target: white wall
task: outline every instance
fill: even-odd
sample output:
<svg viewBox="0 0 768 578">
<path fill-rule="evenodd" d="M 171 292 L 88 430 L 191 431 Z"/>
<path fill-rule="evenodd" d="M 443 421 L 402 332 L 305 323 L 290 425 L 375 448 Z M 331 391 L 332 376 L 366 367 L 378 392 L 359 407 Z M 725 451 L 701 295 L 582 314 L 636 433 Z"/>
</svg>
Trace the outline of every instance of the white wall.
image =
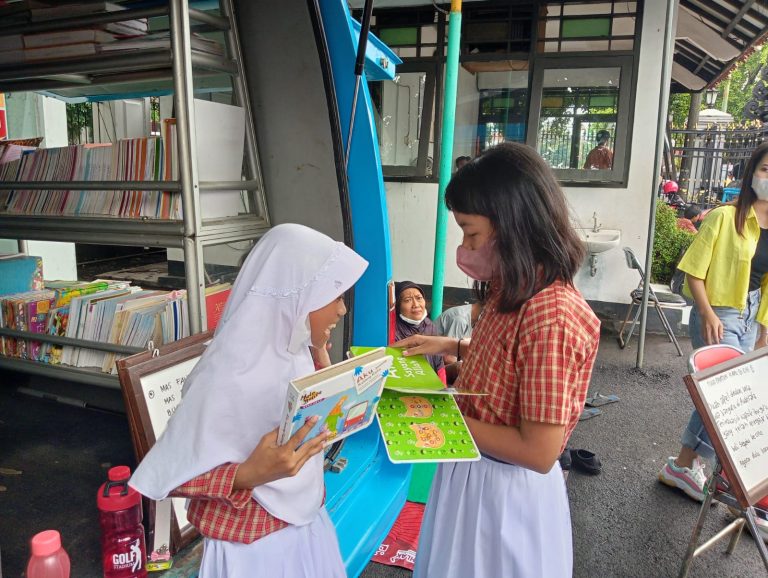
<svg viewBox="0 0 768 578">
<path fill-rule="evenodd" d="M 653 172 L 664 27 L 664 6 L 647 4 L 644 12 L 641 49 L 636 84 L 639 89 L 635 105 L 629 177 L 627 188 L 569 187 L 564 188 L 577 226 L 590 227 L 594 211 L 604 227 L 623 231 L 620 247 L 599 255 L 597 275 L 591 278 L 586 262 L 577 276 L 576 284 L 587 299 L 620 303 L 629 302 L 629 293 L 640 282 L 637 272 L 627 268 L 621 246 L 630 246 L 643 263 L 645 258 L 649 215 L 654 185 Z M 437 184 L 394 183 L 389 181 L 386 185 L 392 244 L 393 276 L 395 280 L 407 279 L 426 284 L 432 284 L 433 255 Z M 452 287 L 469 287 L 468 279 L 455 266 L 455 247 L 460 243 L 460 230 L 449 216 L 445 284 Z M 460 88 L 467 85 L 460 79 Z"/>
</svg>

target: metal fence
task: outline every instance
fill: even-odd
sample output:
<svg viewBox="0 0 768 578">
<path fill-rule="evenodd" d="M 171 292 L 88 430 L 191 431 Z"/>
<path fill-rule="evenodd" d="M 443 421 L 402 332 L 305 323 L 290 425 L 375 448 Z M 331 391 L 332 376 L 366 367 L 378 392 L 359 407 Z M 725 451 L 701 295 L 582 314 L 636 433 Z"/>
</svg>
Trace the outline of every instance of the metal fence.
<svg viewBox="0 0 768 578">
<path fill-rule="evenodd" d="M 704 207 L 714 206 L 731 198 L 731 189 L 738 187 L 745 166 L 754 148 L 764 141 L 768 139 L 768 124 L 762 125 L 714 127 L 705 129 L 691 130 L 672 129 L 668 136 L 668 150 L 663 177 L 667 179 L 676 180 L 680 188 L 680 194 L 687 202 L 696 203 Z"/>
</svg>

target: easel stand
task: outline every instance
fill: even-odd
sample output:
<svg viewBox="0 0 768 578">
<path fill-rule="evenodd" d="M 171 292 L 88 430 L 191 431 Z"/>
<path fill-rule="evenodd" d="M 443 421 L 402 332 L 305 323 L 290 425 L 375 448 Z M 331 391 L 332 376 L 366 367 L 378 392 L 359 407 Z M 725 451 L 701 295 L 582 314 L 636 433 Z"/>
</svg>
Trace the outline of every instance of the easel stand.
<svg viewBox="0 0 768 578">
<path fill-rule="evenodd" d="M 715 544 L 727 536 L 731 536 L 726 553 L 731 554 L 737 546 L 743 530 L 746 525 L 751 533 L 767 571 L 768 571 L 768 550 L 759 530 L 755 518 L 756 514 L 754 506 L 743 508 L 738 501 L 730 494 L 720 489 L 728 486 L 727 482 L 721 475 L 722 470 L 718 461 L 715 471 L 708 481 L 705 499 L 701 507 L 678 578 L 687 578 L 692 562 L 696 557 L 712 548 Z M 698 542 L 713 500 L 720 502 L 740 512 L 739 517 L 708 540 L 697 547 Z"/>
</svg>

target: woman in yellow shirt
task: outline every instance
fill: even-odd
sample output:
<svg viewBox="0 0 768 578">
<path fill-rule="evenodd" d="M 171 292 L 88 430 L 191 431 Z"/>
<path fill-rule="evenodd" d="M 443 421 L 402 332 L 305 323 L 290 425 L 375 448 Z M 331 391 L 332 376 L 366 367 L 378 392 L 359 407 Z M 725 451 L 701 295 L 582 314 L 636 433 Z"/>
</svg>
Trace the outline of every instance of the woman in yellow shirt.
<svg viewBox="0 0 768 578">
<path fill-rule="evenodd" d="M 761 300 L 761 294 L 768 292 L 768 141 L 755 149 L 745 169 L 740 195 L 735 205 L 726 205 L 713 210 L 707 216 L 693 242 L 678 266 L 686 275 L 686 290 L 694 302 L 689 327 L 693 349 L 722 342 L 747 351 L 768 345 L 768 298 Z M 703 500 L 706 476 L 701 458 L 711 460 L 716 455 L 698 413 L 694 410 L 682 439 L 682 447 L 678 456 L 669 458 L 657 477 L 661 482 L 680 489 L 694 499 Z"/>
</svg>

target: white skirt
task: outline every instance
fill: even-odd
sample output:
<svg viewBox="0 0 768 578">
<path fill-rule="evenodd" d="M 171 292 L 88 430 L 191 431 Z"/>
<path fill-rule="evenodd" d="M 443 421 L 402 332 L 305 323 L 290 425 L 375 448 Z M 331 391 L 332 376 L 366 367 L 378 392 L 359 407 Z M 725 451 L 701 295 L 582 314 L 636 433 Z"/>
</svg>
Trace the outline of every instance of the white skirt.
<svg viewBox="0 0 768 578">
<path fill-rule="evenodd" d="M 543 475 L 518 466 L 497 462 L 484 457 L 479 462 L 441 463 L 433 481 L 421 529 L 413 578 L 525 578 L 529 577 L 564 578 L 572 576 L 572 538 L 569 505 L 561 468 L 557 462 L 548 474 Z"/>
<path fill-rule="evenodd" d="M 324 507 L 312 523 L 302 526 L 290 526 L 266 536 L 250 544 L 237 543 L 205 538 L 204 549 L 199 578 L 252 578 L 259 576 L 274 578 L 346 578 L 346 572 L 340 552 L 335 528 Z"/>
</svg>

